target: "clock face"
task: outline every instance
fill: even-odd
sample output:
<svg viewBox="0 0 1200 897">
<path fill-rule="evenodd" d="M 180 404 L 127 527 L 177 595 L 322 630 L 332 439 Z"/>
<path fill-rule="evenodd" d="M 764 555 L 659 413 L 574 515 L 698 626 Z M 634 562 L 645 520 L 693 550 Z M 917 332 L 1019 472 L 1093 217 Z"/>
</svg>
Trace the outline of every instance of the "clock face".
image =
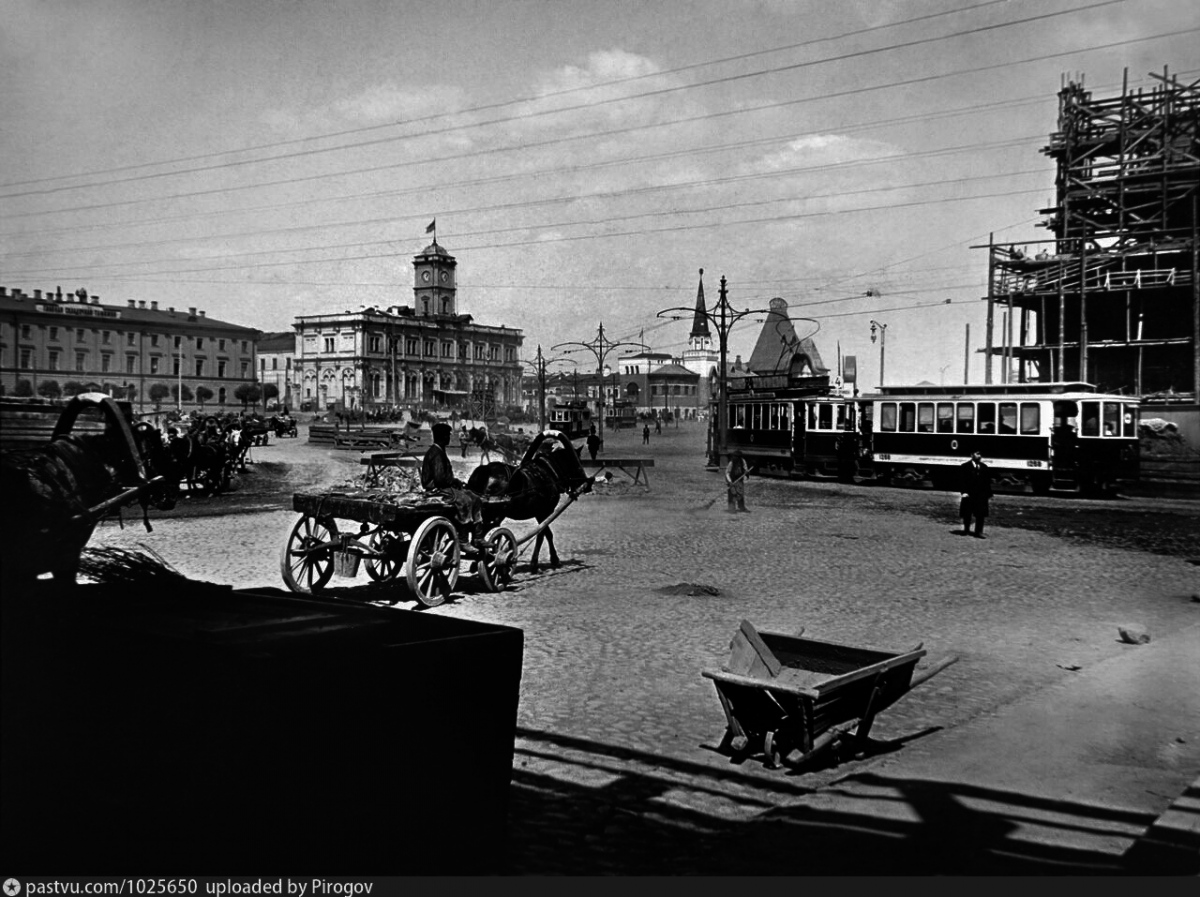
<svg viewBox="0 0 1200 897">
<path fill-rule="evenodd" d="M 446 283 L 448 280 L 448 273 L 444 271 L 440 273 L 440 279 L 442 283 Z"/>
<path fill-rule="evenodd" d="M 431 278 L 431 273 L 427 270 L 422 273 L 422 278 L 424 282 L 429 282 Z"/>
</svg>

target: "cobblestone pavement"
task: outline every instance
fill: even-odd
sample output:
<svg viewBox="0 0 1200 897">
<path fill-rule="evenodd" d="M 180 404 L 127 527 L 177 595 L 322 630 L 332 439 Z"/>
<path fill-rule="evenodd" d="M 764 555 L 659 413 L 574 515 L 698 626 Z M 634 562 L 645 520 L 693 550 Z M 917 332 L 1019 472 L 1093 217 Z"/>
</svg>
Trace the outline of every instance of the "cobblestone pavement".
<svg viewBox="0 0 1200 897">
<path fill-rule="evenodd" d="M 1181 631 L 1200 622 L 1197 570 L 1188 560 L 1200 531 L 1200 506 L 1179 501 L 1076 503 L 1066 499 L 998 498 L 986 541 L 956 536 L 956 495 L 782 480 L 750 480 L 746 515 L 725 512 L 723 477 L 703 468 L 703 430 L 697 426 L 666 429 L 645 448 L 631 430 L 607 438 L 607 453 L 653 456 L 649 491 L 620 476 L 581 499 L 553 525 L 562 567 L 531 576 L 521 566 L 512 588 L 488 594 L 465 574 L 450 602 L 422 612 L 513 626 L 526 633 L 506 873 L 862 873 L 865 867 L 835 850 L 821 854 L 724 849 L 733 834 L 891 752 L 937 752 L 940 734 L 1061 681 L 1128 649 L 1117 640 L 1117 625 L 1137 621 L 1153 634 Z M 743 618 L 758 626 L 856 644 L 904 648 L 923 641 L 930 662 L 954 653 L 961 661 L 878 716 L 872 735 L 877 754 L 802 773 L 767 770 L 754 759 L 738 766 L 713 750 L 726 725 L 711 682 L 699 675 L 724 661 L 732 633 Z M 235 500 L 203 499 L 177 517 L 156 516 L 152 535 L 135 522 L 100 527 L 92 545 L 147 545 L 187 576 L 244 588 L 280 585 L 278 552 L 297 515 L 290 510 L 290 491 L 340 484 L 358 473 L 357 458 L 306 445 L 303 438 L 259 449 Z M 1165 553 L 1120 546 L 1116 535 L 1097 544 L 1036 523 L 1056 515 L 1106 522 L 1144 515 L 1158 530 L 1179 535 Z M 416 610 L 400 585 L 372 585 L 362 573 L 357 581 L 334 580 L 329 595 Z M 894 857 L 879 845 L 889 832 L 870 835 L 883 870 Z M 460 762 L 469 762 L 469 733 L 458 733 Z M 516 522 L 518 539 L 532 526 Z"/>
</svg>

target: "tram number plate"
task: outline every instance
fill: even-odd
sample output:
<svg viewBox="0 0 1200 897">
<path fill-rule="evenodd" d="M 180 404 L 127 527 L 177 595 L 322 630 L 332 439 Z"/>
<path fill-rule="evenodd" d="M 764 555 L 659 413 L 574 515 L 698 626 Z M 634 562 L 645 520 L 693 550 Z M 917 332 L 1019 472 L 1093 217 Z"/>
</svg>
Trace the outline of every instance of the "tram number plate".
<svg viewBox="0 0 1200 897">
<path fill-rule="evenodd" d="M 1027 467 L 1036 468 L 1040 468 L 1044 466 L 1042 461 L 1038 460 L 1026 460 Z"/>
</svg>

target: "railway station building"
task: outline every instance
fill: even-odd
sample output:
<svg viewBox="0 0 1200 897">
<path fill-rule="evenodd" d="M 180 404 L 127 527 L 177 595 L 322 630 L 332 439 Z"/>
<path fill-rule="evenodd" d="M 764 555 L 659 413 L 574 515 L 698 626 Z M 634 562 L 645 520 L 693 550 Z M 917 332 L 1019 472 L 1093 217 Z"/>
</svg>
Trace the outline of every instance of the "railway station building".
<svg viewBox="0 0 1200 897">
<path fill-rule="evenodd" d="M 435 240 L 413 259 L 413 304 L 296 317 L 290 395 L 299 410 L 381 410 L 401 408 L 454 409 L 482 418 L 522 403 L 521 329 L 475 323 L 471 315 L 460 313 L 457 289 L 457 261 Z"/>
<path fill-rule="evenodd" d="M 1200 87 L 1163 72 L 1150 89 L 1131 91 L 1126 84 L 1116 96 L 1097 97 L 1079 81 L 1070 81 L 1060 90 L 1057 128 L 1042 152 L 1056 163 L 1055 204 L 1041 211 L 1047 238 L 1023 243 L 988 243 L 989 265 L 985 359 L 985 382 L 1084 381 L 1105 391 L 1141 397 L 1141 417 L 1170 419 L 1196 445 L 1200 445 L 1200 140 Z"/>
<path fill-rule="evenodd" d="M 146 413 L 168 409 L 227 411 L 242 409 L 239 388 L 256 384 L 256 344 L 261 331 L 208 317 L 203 309 L 160 307 L 159 301 L 126 300 L 125 304 L 104 303 L 82 288 L 65 295 L 60 288 L 30 292 L 0 286 L 0 387 L 7 396 L 36 396 L 53 400 L 86 391 L 100 391 L 131 402 L 135 412 Z"/>
</svg>

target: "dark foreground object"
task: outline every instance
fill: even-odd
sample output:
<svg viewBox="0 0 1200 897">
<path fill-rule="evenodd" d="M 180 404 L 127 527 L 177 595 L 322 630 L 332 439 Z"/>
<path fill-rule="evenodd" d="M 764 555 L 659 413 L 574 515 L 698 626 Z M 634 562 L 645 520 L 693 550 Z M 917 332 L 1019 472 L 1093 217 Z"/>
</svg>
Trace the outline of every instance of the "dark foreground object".
<svg viewBox="0 0 1200 897">
<path fill-rule="evenodd" d="M 524 636 L 518 629 L 425 615 L 292 597 L 270 590 L 240 593 L 224 587 L 190 583 L 183 587 L 79 586 L 71 599 L 35 594 L 6 606 L 3 625 L 2 841 L 7 858 L 29 874 L 486 874 L 502 869 Z"/>
</svg>

